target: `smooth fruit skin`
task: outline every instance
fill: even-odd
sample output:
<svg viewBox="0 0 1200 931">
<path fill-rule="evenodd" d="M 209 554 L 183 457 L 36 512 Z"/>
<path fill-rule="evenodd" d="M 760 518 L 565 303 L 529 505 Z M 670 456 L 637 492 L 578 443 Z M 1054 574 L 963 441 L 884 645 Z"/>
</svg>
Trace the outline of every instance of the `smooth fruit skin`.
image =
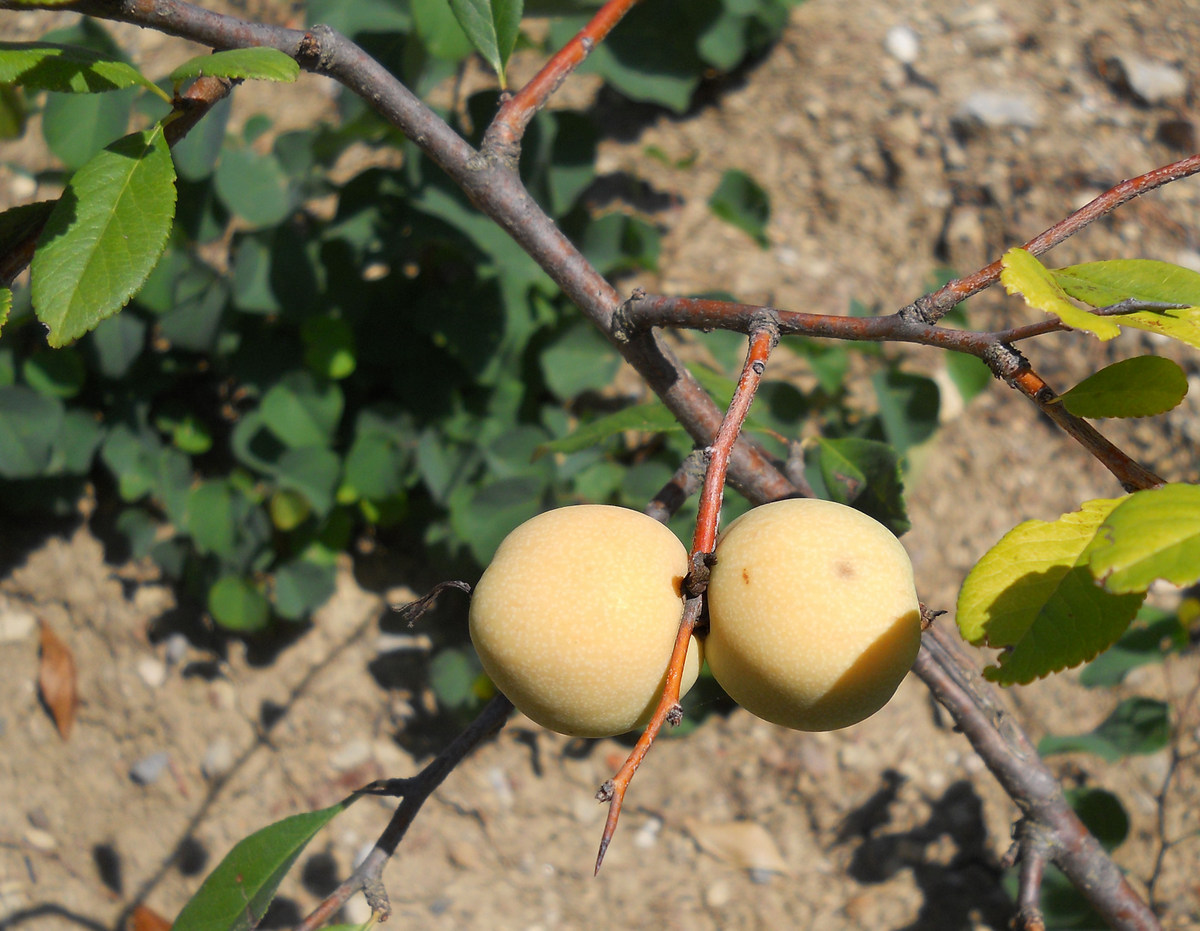
<svg viewBox="0 0 1200 931">
<path fill-rule="evenodd" d="M 902 545 L 885 526 L 851 507 L 816 499 L 787 499 L 755 508 L 731 524 L 720 537 L 708 589 L 710 630 L 703 649 L 714 677 L 736 702 L 762 719 L 794 729 L 812 731 L 839 729 L 867 718 L 888 701 L 915 660 L 920 644 L 921 622 L 911 563 Z"/>
<path fill-rule="evenodd" d="M 474 591 L 470 611 L 470 635 L 486 673 L 519 710 L 543 727 L 571 736 L 600 737 L 624 733 L 647 721 L 658 702 L 682 615 L 681 585 L 688 563 L 686 549 L 668 528 L 638 511 L 605 505 L 580 505 L 545 512 L 516 528 L 501 544 Z M 698 642 L 693 639 L 687 658 L 681 695 L 693 685 L 701 662 Z"/>
</svg>

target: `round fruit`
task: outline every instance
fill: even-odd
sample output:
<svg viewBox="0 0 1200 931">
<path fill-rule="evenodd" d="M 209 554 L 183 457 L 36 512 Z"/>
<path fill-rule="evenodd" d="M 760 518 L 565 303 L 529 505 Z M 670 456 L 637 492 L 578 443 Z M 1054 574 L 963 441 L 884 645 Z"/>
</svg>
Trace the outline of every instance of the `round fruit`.
<svg viewBox="0 0 1200 931">
<path fill-rule="evenodd" d="M 887 703 L 916 658 L 921 634 L 920 608 L 908 555 L 893 534 L 877 521 L 850 507 L 817 499 L 786 499 L 755 508 L 731 524 L 718 541 L 708 592 L 710 630 L 703 648 L 714 677 L 736 702 L 761 718 L 791 728 L 810 731 L 838 729 L 865 719 Z"/>
<path fill-rule="evenodd" d="M 475 589 L 470 608 L 470 636 L 487 674 L 518 709 L 540 725 L 570 736 L 601 737 L 624 733 L 648 721 L 661 696 L 665 675 L 682 616 L 681 584 L 688 567 L 687 551 L 668 528 L 640 512 L 611 506 L 583 505 L 548 511 L 519 526 L 504 539 Z M 687 657 L 681 695 L 694 684 L 700 665 L 699 644 L 693 639 Z"/>
</svg>

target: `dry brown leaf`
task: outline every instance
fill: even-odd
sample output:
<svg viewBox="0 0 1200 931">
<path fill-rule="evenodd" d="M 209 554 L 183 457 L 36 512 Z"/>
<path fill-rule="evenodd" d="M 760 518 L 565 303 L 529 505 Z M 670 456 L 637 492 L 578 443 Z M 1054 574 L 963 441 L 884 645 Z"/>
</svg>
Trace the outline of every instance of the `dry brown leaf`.
<svg viewBox="0 0 1200 931">
<path fill-rule="evenodd" d="M 127 931 L 170 931 L 172 923 L 151 909 L 143 905 L 138 905 L 131 914 L 126 925 Z"/>
<path fill-rule="evenodd" d="M 786 874 L 790 872 L 772 837 L 760 824 L 751 821 L 705 822 L 695 819 L 688 819 L 685 824 L 686 830 L 704 851 L 738 868 L 767 872 Z"/>
<path fill-rule="evenodd" d="M 68 739 L 73 725 L 78 704 L 77 675 L 73 654 L 46 623 L 42 622 L 40 626 L 40 662 L 38 678 L 40 697 L 50 713 L 63 740 Z"/>
</svg>

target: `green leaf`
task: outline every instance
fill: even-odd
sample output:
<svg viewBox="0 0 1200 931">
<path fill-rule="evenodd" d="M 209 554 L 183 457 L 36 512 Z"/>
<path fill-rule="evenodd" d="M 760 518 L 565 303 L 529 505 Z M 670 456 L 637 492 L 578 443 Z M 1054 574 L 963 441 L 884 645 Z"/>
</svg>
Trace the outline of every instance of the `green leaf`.
<svg viewBox="0 0 1200 931">
<path fill-rule="evenodd" d="M 76 396 L 82 388 L 87 374 L 84 361 L 79 352 L 72 349 L 40 350 L 35 352 L 25 360 L 22 370 L 24 381 L 41 394 L 67 399 Z"/>
<path fill-rule="evenodd" d="M 459 487 L 451 496 L 451 523 L 458 537 L 469 545 L 472 554 L 481 565 L 486 565 L 500 543 L 511 530 L 543 509 L 541 500 L 546 485 L 540 478 L 516 477 L 488 483 L 473 489 Z"/>
<path fill-rule="evenodd" d="M 1110 687 L 1121 683 L 1128 672 L 1140 666 L 1162 662 L 1167 655 L 1183 650 L 1189 644 L 1187 631 L 1179 616 L 1144 607 L 1134 625 L 1111 647 L 1097 657 L 1081 671 L 1079 682 L 1089 688 Z"/>
<path fill-rule="evenodd" d="M 1188 391 L 1187 376 L 1179 365 L 1170 359 L 1154 356 L 1141 356 L 1120 361 L 1104 368 L 1085 379 L 1061 396 L 1061 401 L 1070 413 L 1087 418 L 1152 416 L 1171 410 L 1179 404 Z"/>
<path fill-rule="evenodd" d="M 948 374 L 963 402 L 968 403 L 989 386 L 995 377 L 990 368 L 976 356 L 947 350 L 944 357 Z"/>
<path fill-rule="evenodd" d="M 594 326 L 582 322 L 573 326 L 540 354 L 540 362 L 543 375 L 550 390 L 562 400 L 569 400 L 586 391 L 594 391 L 606 387 L 616 375 L 620 362 L 619 356 Z"/>
<path fill-rule="evenodd" d="M 1106 851 L 1111 852 L 1125 840 L 1129 833 L 1130 821 L 1122 802 L 1112 793 L 1102 789 L 1086 787 L 1078 787 L 1064 791 L 1066 799 L 1087 828 L 1100 842 Z"/>
<path fill-rule="evenodd" d="M 875 388 L 884 435 L 900 454 L 928 439 L 937 431 L 941 395 L 937 383 L 925 376 L 889 368 L 872 375 L 872 384 Z"/>
<path fill-rule="evenodd" d="M 270 605 L 262 591 L 252 582 L 239 576 L 224 576 L 210 588 L 208 598 L 208 609 L 218 624 L 227 629 L 247 633 L 263 630 L 268 626 L 270 619 Z"/>
<path fill-rule="evenodd" d="M 337 454 L 322 445 L 289 448 L 277 461 L 278 479 L 281 487 L 295 491 L 303 495 L 317 515 L 323 518 L 333 506 L 334 490 L 342 464 Z"/>
<path fill-rule="evenodd" d="M 716 189 L 709 199 L 709 207 L 716 216 L 747 233 L 764 249 L 768 248 L 769 241 L 766 235 L 766 228 L 770 218 L 770 199 L 768 194 L 752 177 L 741 171 L 731 169 L 725 171 Z"/>
<path fill-rule="evenodd" d="M 1126 756 L 1151 754 L 1169 746 L 1171 731 L 1168 706 L 1162 702 L 1142 697 L 1125 699 L 1092 733 L 1071 736 L 1047 736 L 1038 743 L 1038 752 L 1043 756 L 1066 752 L 1084 752 L 1096 754 L 1109 762 L 1115 762 Z"/>
<path fill-rule="evenodd" d="M 97 93 L 137 86 L 149 89 L 155 94 L 169 99 L 161 89 L 128 63 L 88 48 L 40 42 L 28 43 L 0 42 L 0 84 L 16 84 L 32 89 L 72 93 Z"/>
<path fill-rule="evenodd" d="M 327 316 L 314 316 L 306 319 L 301 328 L 301 335 L 305 345 L 305 365 L 318 377 L 339 380 L 350 376 L 356 370 L 357 360 L 354 331 L 347 322 L 341 319 Z"/>
<path fill-rule="evenodd" d="M 107 146 L 127 133 L 135 92 L 129 89 L 103 95 L 76 95 L 52 93 L 48 95 L 42 115 L 42 132 L 48 147 L 69 168 L 77 170 Z"/>
<path fill-rule="evenodd" d="M 1019 293 L 1031 307 L 1058 316 L 1066 326 L 1092 333 L 1102 340 L 1112 339 L 1119 334 L 1120 328 L 1112 318 L 1098 316 L 1079 308 L 1070 302 L 1067 294 L 1056 278 L 1035 256 L 1022 248 L 1012 248 L 1001 258 L 1003 270 L 999 279 L 1009 294 Z"/>
<path fill-rule="evenodd" d="M 343 408 L 343 394 L 335 383 L 320 384 L 305 372 L 291 372 L 269 390 L 262 400 L 261 411 L 268 428 L 279 440 L 289 447 L 322 446 L 328 445 L 340 420 Z"/>
<path fill-rule="evenodd" d="M 48 343 L 59 347 L 78 337 L 124 306 L 146 279 L 163 252 L 172 223 L 175 201 L 174 170 L 161 126 L 128 136 L 106 148 L 75 173 L 46 223 L 31 268 L 33 305 L 39 319 L 49 327 Z"/>
<path fill-rule="evenodd" d="M 297 195 L 287 174 L 276 156 L 272 153 L 261 155 L 247 147 L 234 148 L 225 147 L 215 174 L 216 191 L 223 205 L 232 213 L 242 218 L 255 229 L 277 225 L 290 215 L 297 203 Z"/>
<path fill-rule="evenodd" d="M 52 212 L 58 201 L 40 201 L 10 208 L 0 213 L 0 255 L 6 255 L 22 247 L 26 239 L 39 232 Z"/>
<path fill-rule="evenodd" d="M 985 677 L 1004 684 L 1023 683 L 1092 658 L 1122 635 L 1137 611 L 1145 594 L 1116 595 L 1097 586 L 1088 567 L 1089 549 L 1097 539 L 1102 524 L 1120 500 L 1087 501 L 1079 511 L 1069 513 L 1050 523 L 1032 519 L 1017 526 L 988 551 L 968 575 L 958 597 L 957 622 L 963 637 L 972 643 L 1005 648 L 997 666 L 985 669 Z"/>
<path fill-rule="evenodd" d="M 1121 259 L 1080 264 L 1052 270 L 1052 275 L 1068 295 L 1096 307 L 1105 307 L 1130 299 L 1147 302 L 1178 304 L 1189 306 L 1200 305 L 1200 272 L 1161 261 L 1141 259 Z"/>
<path fill-rule="evenodd" d="M 905 533 L 911 526 L 905 506 L 900 455 L 888 444 L 867 439 L 866 438 L 820 439 L 806 451 L 806 465 L 818 473 L 825 496 L 839 503 L 851 505 L 881 522 L 897 535 Z"/>
<path fill-rule="evenodd" d="M 42 474 L 49 464 L 54 442 L 63 424 L 64 410 L 60 399 L 43 395 L 25 386 L 0 386 L 0 476 L 9 479 L 35 478 Z"/>
<path fill-rule="evenodd" d="M 190 535 L 199 552 L 227 556 L 233 551 L 237 534 L 236 517 L 234 513 L 234 488 L 226 481 L 217 480 L 204 482 L 191 490 L 187 500 L 184 528 Z"/>
<path fill-rule="evenodd" d="M 450 6 L 459 24 L 479 53 L 498 74 L 501 88 L 506 88 L 505 68 L 518 37 L 523 4 L 522 0 L 449 0 Z"/>
<path fill-rule="evenodd" d="M 1091 570 L 1109 592 L 1144 592 L 1154 580 L 1161 578 L 1175 585 L 1188 585 L 1200 579 L 1200 486 L 1179 483 L 1137 492 L 1127 497 L 1108 516 L 1099 530 L 1096 546 L 1089 553 Z"/>
<path fill-rule="evenodd" d="M 252 47 L 220 51 L 190 59 L 172 71 L 169 78 L 172 83 L 177 86 L 190 79 L 205 76 L 284 82 L 294 82 L 300 73 L 299 65 L 294 59 L 277 49 L 264 47 Z"/>
<path fill-rule="evenodd" d="M 433 57 L 446 61 L 457 62 L 469 56 L 472 50 L 472 43 L 460 25 L 456 15 L 447 0 L 409 0 L 417 32 L 427 50 Z"/>
<path fill-rule="evenodd" d="M 173 931 L 250 931 L 263 917 L 283 878 L 315 835 L 359 796 L 352 796 L 346 800 L 323 810 L 291 816 L 260 830 L 238 842 L 206 879 L 196 894 L 184 907 L 173 924 Z"/>
<path fill-rule="evenodd" d="M 477 697 L 475 684 L 483 670 L 474 651 L 451 648 L 440 650 L 429 663 L 429 678 L 430 686 L 441 705 L 450 708 L 457 708 L 472 704 Z"/>
<path fill-rule="evenodd" d="M 290 620 L 300 620 L 321 606 L 333 595 L 336 585 L 336 568 L 332 565 L 318 563 L 305 559 L 296 559 L 276 567 L 274 581 L 274 601 L 276 610 L 280 616 Z"/>
<path fill-rule="evenodd" d="M 571 454 L 593 447 L 614 436 L 630 431 L 656 433 L 679 431 L 683 429 L 668 409 L 658 400 L 626 408 L 611 414 L 605 415 L 583 424 L 566 436 L 539 446 L 534 454 L 539 457 L 549 453 Z"/>
<path fill-rule="evenodd" d="M 0 287 L 0 333 L 8 321 L 11 312 L 13 299 L 13 293 L 11 289 L 7 287 Z"/>
</svg>

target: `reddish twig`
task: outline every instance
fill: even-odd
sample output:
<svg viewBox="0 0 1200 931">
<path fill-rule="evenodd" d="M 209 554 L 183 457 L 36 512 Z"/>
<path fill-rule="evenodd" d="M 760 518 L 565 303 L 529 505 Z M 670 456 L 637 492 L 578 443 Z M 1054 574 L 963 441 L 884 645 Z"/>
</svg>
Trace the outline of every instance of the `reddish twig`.
<svg viewBox="0 0 1200 931">
<path fill-rule="evenodd" d="M 472 723 L 415 776 L 403 779 L 382 780 L 364 787 L 359 793 L 402 797 L 402 801 L 393 814 L 389 823 L 364 861 L 297 926 L 296 931 L 314 931 L 326 922 L 357 892 L 364 892 L 377 921 L 386 921 L 390 916 L 390 905 L 382 880 L 382 872 L 426 800 L 469 753 L 503 726 L 513 706 L 503 695 L 496 695 Z"/>
<path fill-rule="evenodd" d="M 1035 255 L 1040 255 L 1079 232 L 1097 219 L 1136 197 L 1169 183 L 1200 172 L 1200 153 L 1117 184 L 1025 244 L 1023 248 Z M 996 282 L 1002 269 L 1000 261 L 996 261 L 971 275 L 950 281 L 936 291 L 923 296 L 901 310 L 901 315 L 934 324 L 957 304 Z"/>
<path fill-rule="evenodd" d="M 702 597 L 707 579 L 707 559 L 714 549 L 725 480 L 731 453 L 753 400 L 770 354 L 778 340 L 778 331 L 771 319 L 764 319 L 752 330 L 745 364 L 725 418 L 712 445 L 706 451 L 708 460 L 690 556 L 691 569 L 685 584 L 687 598 L 680 626 L 668 667 L 665 688 L 653 716 L 620 770 L 597 793 L 597 799 L 610 803 L 595 866 L 598 873 L 618 822 L 625 794 L 632 779 L 666 721 L 677 723 L 682 713 L 679 703 L 682 674 L 691 637 L 702 606 Z"/>
<path fill-rule="evenodd" d="M 503 158 L 515 166 L 519 156 L 520 142 L 531 120 L 564 81 L 585 59 L 639 0 L 607 0 L 582 30 L 554 55 L 522 89 L 503 103 L 485 134 L 482 145 L 483 152 Z"/>
</svg>

